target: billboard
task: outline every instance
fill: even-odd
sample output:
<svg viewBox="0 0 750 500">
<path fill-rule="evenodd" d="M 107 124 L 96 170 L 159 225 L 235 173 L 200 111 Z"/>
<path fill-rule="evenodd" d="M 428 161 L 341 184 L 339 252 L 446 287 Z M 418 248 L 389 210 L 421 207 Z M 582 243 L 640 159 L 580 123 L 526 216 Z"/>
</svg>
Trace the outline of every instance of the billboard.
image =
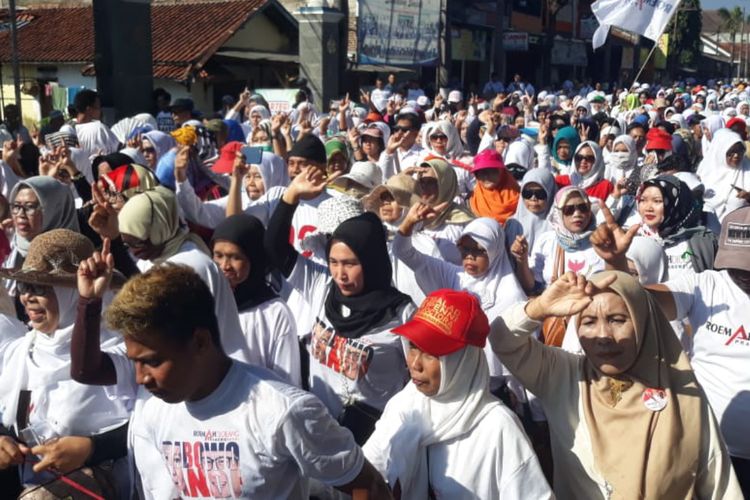
<svg viewBox="0 0 750 500">
<path fill-rule="evenodd" d="M 441 0 L 359 0 L 358 36 L 359 64 L 380 64 L 412 66 L 436 63 L 438 58 L 438 42 L 440 34 L 440 10 Z"/>
</svg>

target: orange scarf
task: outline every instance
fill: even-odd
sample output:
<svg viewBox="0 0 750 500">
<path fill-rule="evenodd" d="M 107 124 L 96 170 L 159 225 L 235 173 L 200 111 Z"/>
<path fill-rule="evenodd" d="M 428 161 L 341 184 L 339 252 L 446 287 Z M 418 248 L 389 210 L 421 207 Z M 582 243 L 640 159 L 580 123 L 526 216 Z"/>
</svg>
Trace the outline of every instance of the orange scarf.
<svg viewBox="0 0 750 500">
<path fill-rule="evenodd" d="M 514 215 L 519 201 L 519 186 L 515 179 L 505 169 L 501 169 L 501 178 L 499 186 L 493 190 L 486 189 L 478 182 L 470 200 L 470 206 L 473 213 L 478 217 L 489 217 L 495 219 L 499 224 L 504 224 L 507 219 Z"/>
</svg>

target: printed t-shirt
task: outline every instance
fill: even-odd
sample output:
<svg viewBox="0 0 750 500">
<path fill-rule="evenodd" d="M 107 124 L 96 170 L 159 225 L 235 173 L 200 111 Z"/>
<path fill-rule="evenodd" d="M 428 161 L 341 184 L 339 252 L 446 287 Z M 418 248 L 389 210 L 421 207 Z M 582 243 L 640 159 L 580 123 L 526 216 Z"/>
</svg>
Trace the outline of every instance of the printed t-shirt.
<svg viewBox="0 0 750 500">
<path fill-rule="evenodd" d="M 750 297 L 734 283 L 727 271 L 705 271 L 701 273 L 687 273 L 664 284 L 672 291 L 676 306 L 678 318 L 688 317 L 693 329 L 693 347 L 691 363 L 697 379 L 703 388 L 718 421 L 730 455 L 750 460 L 750 434 L 746 428 L 750 415 Z"/>
<path fill-rule="evenodd" d="M 341 486 L 354 480 L 363 468 L 364 456 L 350 432 L 337 424 L 317 398 L 283 382 L 266 369 L 233 361 L 230 370 L 214 393 L 199 401 L 170 404 L 151 396 L 140 404 L 131 421 L 131 444 L 143 495 L 148 500 L 182 498 L 284 498 L 305 499 L 309 497 L 307 479 L 313 478 L 329 486 Z"/>
</svg>

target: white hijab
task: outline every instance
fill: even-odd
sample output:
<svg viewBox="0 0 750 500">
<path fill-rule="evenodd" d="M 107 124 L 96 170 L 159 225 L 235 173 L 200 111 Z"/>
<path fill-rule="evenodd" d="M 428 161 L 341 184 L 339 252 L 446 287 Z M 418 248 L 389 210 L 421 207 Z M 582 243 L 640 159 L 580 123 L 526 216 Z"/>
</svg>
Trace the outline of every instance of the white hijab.
<svg viewBox="0 0 750 500">
<path fill-rule="evenodd" d="M 457 130 L 454 125 L 447 121 L 443 120 L 427 124 L 424 128 L 422 138 L 424 151 L 430 154 L 441 156 L 449 160 L 460 159 L 464 154 L 464 148 Z M 433 150 L 430 145 L 429 137 L 439 130 L 448 137 L 446 153 L 442 155 Z"/>
<path fill-rule="evenodd" d="M 531 183 L 539 184 L 547 194 L 546 207 L 545 211 L 539 214 L 532 213 L 526 206 L 523 199 L 519 200 L 516 211 L 512 218 L 506 222 L 506 231 L 513 233 L 509 227 L 518 224 L 522 227 L 522 234 L 527 240 L 529 249 L 533 248 L 534 242 L 537 236 L 552 229 L 547 219 L 547 217 L 554 203 L 556 188 L 554 177 L 547 169 L 541 168 L 532 168 L 523 177 L 520 188 L 522 193 L 525 186 Z M 507 241 L 508 245 L 512 245 L 513 241 Z M 507 239 L 511 237 L 516 238 L 510 235 Z"/>
<path fill-rule="evenodd" d="M 612 150 L 608 156 L 605 168 L 605 178 L 615 184 L 619 179 L 630 176 L 637 164 L 638 155 L 635 142 L 630 136 L 625 134 L 617 137 L 614 141 L 612 146 Z M 614 147 L 619 144 L 623 144 L 628 148 L 628 153 L 616 152 Z"/>
<path fill-rule="evenodd" d="M 743 155 L 742 161 L 738 168 L 731 168 L 726 161 L 726 152 L 737 143 L 744 144 L 740 135 L 729 129 L 721 129 L 715 133 L 707 153 L 699 165 L 697 173 L 705 187 L 704 200 L 707 205 L 716 212 L 717 217 L 721 220 L 725 214 L 744 205 L 743 199 L 737 198 L 737 191 L 731 186 L 736 186 L 744 190 L 750 190 L 750 160 Z"/>
<path fill-rule="evenodd" d="M 439 358 L 441 378 L 439 391 L 435 396 L 429 397 L 419 392 L 413 384 L 409 384 L 389 401 L 376 425 L 375 433 L 363 448 L 366 457 L 393 487 L 399 481 L 403 498 L 413 499 L 428 498 L 429 473 L 426 448 L 431 445 L 452 440 L 470 433 L 495 406 L 501 403 L 489 394 L 489 374 L 483 350 L 474 346 L 468 346 L 460 350 Z M 407 341 L 403 338 L 405 351 L 409 348 Z"/>
<path fill-rule="evenodd" d="M 586 189 L 596 184 L 604 178 L 605 170 L 605 166 L 601 149 L 594 141 L 584 141 L 576 148 L 575 153 L 576 154 L 586 147 L 590 147 L 595 157 L 595 162 L 590 171 L 584 175 L 578 174 L 578 168 L 574 161 L 574 168 L 571 172 L 570 177 L 571 185 Z"/>
<path fill-rule="evenodd" d="M 76 288 L 52 287 L 57 299 L 60 316 L 58 329 L 51 335 L 32 330 L 8 346 L 2 356 L 2 371 L 0 375 L 0 417 L 4 426 L 10 428 L 15 425 L 20 391 L 27 389 L 31 391 L 31 409 L 28 423 L 38 430 L 43 429 L 47 438 L 74 435 L 92 435 L 121 424 L 129 418 L 130 404 L 135 396 L 135 391 L 118 391 L 116 386 L 107 387 L 84 385 L 73 381 L 70 375 L 71 366 L 70 347 L 77 309 L 78 293 Z M 122 342 L 122 337 L 102 331 L 102 349 L 111 349 Z"/>
<path fill-rule="evenodd" d="M 719 115 L 713 115 L 701 121 L 702 128 L 706 129 L 711 132 L 712 138 L 718 130 L 722 129 L 725 125 L 724 119 Z M 708 155 L 709 147 L 712 141 L 708 139 L 705 132 L 701 140 L 703 157 L 705 158 Z"/>
<path fill-rule="evenodd" d="M 76 134 L 78 138 L 80 146 L 89 156 L 104 155 L 110 154 L 116 152 L 119 146 L 119 141 L 114 134 L 106 125 L 99 121 L 95 121 L 87 123 L 76 125 Z"/>
<path fill-rule="evenodd" d="M 667 258 L 663 248 L 655 238 L 640 236 L 635 236 L 626 254 L 627 259 L 633 261 L 639 275 L 638 278 L 640 283 L 645 286 L 664 282 L 667 278 L 667 268 L 668 270 Z"/>
</svg>

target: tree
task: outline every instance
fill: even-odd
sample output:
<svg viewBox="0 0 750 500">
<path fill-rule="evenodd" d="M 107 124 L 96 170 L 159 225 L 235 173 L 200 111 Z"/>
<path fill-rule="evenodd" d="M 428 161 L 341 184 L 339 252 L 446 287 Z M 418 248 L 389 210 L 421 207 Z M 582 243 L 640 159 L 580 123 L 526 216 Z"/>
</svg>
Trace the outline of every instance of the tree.
<svg viewBox="0 0 750 500">
<path fill-rule="evenodd" d="M 733 67 L 735 59 L 736 39 L 736 35 L 741 30 L 744 23 L 744 19 L 743 10 L 738 6 L 730 10 L 724 8 L 720 8 L 717 13 L 722 20 L 722 29 L 730 33 L 732 41 L 730 73 L 730 79 L 731 77 L 731 68 Z"/>
<path fill-rule="evenodd" d="M 702 30 L 702 16 L 700 4 L 700 0 L 682 0 L 678 11 L 671 20 L 665 32 L 670 34 L 669 45 L 669 66 L 671 74 L 676 74 L 680 67 L 686 67 L 693 68 L 697 67 L 701 52 L 700 34 Z"/>
</svg>

